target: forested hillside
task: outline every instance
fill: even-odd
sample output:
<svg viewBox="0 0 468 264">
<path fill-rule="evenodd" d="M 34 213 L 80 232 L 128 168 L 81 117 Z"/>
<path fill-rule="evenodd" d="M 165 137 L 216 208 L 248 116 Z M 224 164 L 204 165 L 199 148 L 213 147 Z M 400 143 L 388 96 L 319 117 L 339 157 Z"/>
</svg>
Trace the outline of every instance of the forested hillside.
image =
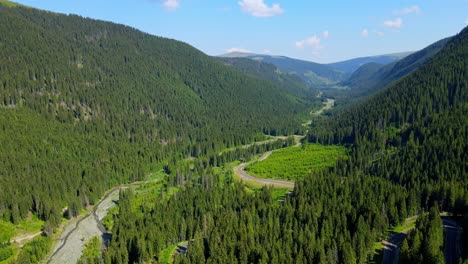
<svg viewBox="0 0 468 264">
<path fill-rule="evenodd" d="M 352 144 L 353 154 L 352 164 L 345 165 L 346 171 L 351 167 L 357 167 L 372 175 L 382 177 L 407 188 L 426 210 L 436 201 L 442 209 L 466 214 L 468 202 L 467 147 L 468 130 L 467 106 L 468 98 L 468 81 L 467 77 L 468 61 L 468 27 L 460 33 L 451 39 L 440 52 L 428 62 L 406 77 L 362 103 L 344 110 L 335 112 L 331 118 L 315 125 L 309 135 L 309 141 L 314 142 Z"/>
<path fill-rule="evenodd" d="M 356 58 L 352 59 L 328 64 L 329 66 L 349 73 L 353 73 L 362 66 L 369 63 L 375 63 L 384 65 L 396 62 L 407 56 L 413 52 L 403 52 L 399 53 L 383 55 Z"/>
<path fill-rule="evenodd" d="M 313 62 L 295 59 L 283 56 L 274 56 L 257 54 L 243 53 L 224 54 L 220 57 L 234 58 L 238 57 L 250 59 L 272 64 L 285 73 L 296 75 L 309 85 L 317 89 L 325 88 L 344 80 L 349 77 L 350 73 L 331 67 L 333 66 Z"/>
<path fill-rule="evenodd" d="M 227 57 L 219 57 L 217 58 L 227 65 L 230 65 L 240 71 L 264 80 L 272 82 L 285 91 L 289 93 L 297 96 L 311 99 L 315 97 L 318 92 L 316 88 L 308 84 L 297 75 L 280 71 L 275 65 L 252 59 L 235 57 L 231 58 Z"/>
<path fill-rule="evenodd" d="M 351 94 L 354 96 L 371 95 L 377 92 L 393 82 L 398 80 L 406 76 L 428 61 L 442 49 L 451 38 L 446 38 L 436 42 L 421 50 L 413 53 L 400 60 L 390 63 L 381 67 L 374 67 L 370 68 L 370 65 L 364 65 L 359 69 L 348 79 L 342 83 L 342 85 L 351 87 Z"/>
<path fill-rule="evenodd" d="M 50 235 L 63 216 L 76 217 L 82 208 L 95 204 L 106 190 L 116 185 L 145 179 L 149 172 L 156 172 L 159 178 L 122 188 L 116 205 L 103 221 L 111 236 L 100 252 L 97 239 L 92 239 L 81 261 L 104 263 L 162 263 L 168 255 L 176 263 L 376 263 L 375 249 L 388 230 L 417 215 L 419 219 L 402 248 L 402 261 L 412 263 L 441 262 L 443 241 L 440 211 L 468 220 L 468 27 L 430 52 L 414 54 L 393 66 L 391 86 L 380 78 L 377 87 L 387 87 L 376 94 L 348 107 L 329 111 L 313 119 L 309 127 L 302 127 L 299 117 L 310 108 L 309 96 L 302 85 L 287 73 L 296 72 L 305 80 L 328 85 L 345 79 L 347 73 L 325 66 L 286 58 L 268 57 L 285 75 L 278 74 L 270 64 L 230 59 L 223 61 L 208 56 L 182 42 L 156 37 L 125 26 L 68 15 L 61 15 L 13 5 L 6 5 L 0 0 L 0 182 L 0 219 L 17 224 L 33 213 L 45 221 L 45 235 Z M 323 144 L 319 149 L 336 150 L 331 160 L 316 159 L 320 165 L 308 170 L 309 175 L 298 177 L 293 191 L 247 185 L 237 179 L 231 168 L 273 150 L 296 145 L 294 149 L 277 152 L 298 152 L 313 149 L 308 143 Z M 37 262 L 44 257 L 53 239 L 40 236 L 15 256 L 18 263 Z M 2 259 L 15 258 L 10 246 L 10 236 L 2 234 L 0 244 Z M 387 66 L 371 65 L 355 74 L 362 80 L 372 72 L 377 73 Z M 300 143 L 292 137 L 268 137 L 264 135 L 290 135 L 307 131 L 307 137 Z M 172 249 L 185 242 L 189 250 L 176 255 Z"/>
<path fill-rule="evenodd" d="M 377 63 L 370 62 L 365 64 L 360 67 L 355 71 L 353 73 L 347 80 L 342 82 L 342 85 L 351 87 L 351 89 L 356 89 L 356 88 L 369 82 L 369 78 L 370 78 L 376 74 L 381 68 L 385 66 L 385 65 Z"/>
<path fill-rule="evenodd" d="M 352 150 L 348 159 L 339 160 L 334 168 L 312 172 L 309 176 L 297 182 L 292 195 L 279 204 L 272 201 L 272 190 L 265 188 L 255 194 L 248 194 L 241 185 L 228 180 L 229 173 L 218 175 L 207 166 L 201 174 L 209 186 L 194 182 L 167 202 L 146 203 L 146 207 L 139 207 L 135 193 L 124 193 L 119 215 L 115 216 L 116 228 L 106 259 L 110 262 L 120 263 L 129 262 L 136 263 L 149 260 L 163 261 L 157 252 L 181 241 L 188 241 L 187 255 L 181 254 L 175 256 L 175 263 L 362 263 L 372 261 L 374 242 L 381 241 L 387 228 L 398 225 L 409 217 L 436 207 L 455 215 L 467 215 L 468 209 L 467 141 L 468 135 L 467 83 L 466 72 L 468 60 L 468 27 L 449 42 L 444 49 L 429 62 L 405 78 L 368 100 L 347 110 L 333 111 L 329 119 L 321 118 L 313 123 L 309 133 L 308 141 L 326 144 L 343 144 Z M 441 259 L 441 223 L 437 212 L 431 212 L 428 217 L 424 212 L 417 224 L 417 232 L 425 232 L 424 239 L 431 248 L 423 249 L 411 245 L 403 253 L 423 254 L 406 258 L 421 264 Z"/>
<path fill-rule="evenodd" d="M 142 179 L 151 166 L 157 163 L 173 163 L 175 159 L 201 156 L 217 152 L 225 148 L 263 138 L 265 134 L 291 134 L 300 126 L 296 115 L 305 111 L 305 102 L 283 91 L 276 85 L 241 73 L 181 42 L 152 36 L 122 25 L 88 19 L 73 15 L 68 16 L 19 7 L 10 7 L 0 2 L 0 132 L 0 218 L 16 223 L 32 211 L 55 226 L 66 205 L 75 216 L 81 208 L 95 202 L 105 190 L 118 183 Z"/>
</svg>

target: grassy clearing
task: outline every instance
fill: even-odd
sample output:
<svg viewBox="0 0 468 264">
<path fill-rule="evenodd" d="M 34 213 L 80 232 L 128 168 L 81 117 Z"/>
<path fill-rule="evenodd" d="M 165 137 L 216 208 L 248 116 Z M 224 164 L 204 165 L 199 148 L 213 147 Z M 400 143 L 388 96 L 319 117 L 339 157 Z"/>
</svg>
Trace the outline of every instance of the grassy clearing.
<svg viewBox="0 0 468 264">
<path fill-rule="evenodd" d="M 161 166 L 159 166 L 154 170 L 153 170 L 154 172 L 148 174 L 146 178 L 146 181 L 157 181 L 165 179 L 165 178 L 167 175 L 162 168 L 162 164 Z"/>
<path fill-rule="evenodd" d="M 161 251 L 159 255 L 160 263 L 169 264 L 173 262 L 172 259 L 172 254 L 176 249 L 179 243 L 175 244 L 174 244 L 168 247 L 162 251 Z"/>
<path fill-rule="evenodd" d="M 416 223 L 417 217 L 413 217 L 405 220 L 405 222 L 401 225 L 395 227 L 390 230 L 390 232 L 399 233 L 409 229 L 414 228 Z"/>
<path fill-rule="evenodd" d="M 20 249 L 17 243 L 8 244 L 9 241 L 15 238 L 22 237 L 40 232 L 44 224 L 44 221 L 38 219 L 35 215 L 31 214 L 29 218 L 20 222 L 19 224 L 15 225 L 11 223 L 0 220 L 0 264 L 5 264 L 11 261 L 20 253 Z"/>
<path fill-rule="evenodd" d="M 276 202 L 276 203 L 280 203 L 286 196 L 288 196 L 291 191 L 290 189 L 286 188 L 273 188 L 272 191 L 272 200 Z"/>
<path fill-rule="evenodd" d="M 6 242 L 10 240 L 15 237 L 19 237 L 28 235 L 40 232 L 45 222 L 39 219 L 33 213 L 29 218 L 20 222 L 19 224 L 15 225 L 11 223 L 0 220 L 0 243 Z"/>
<path fill-rule="evenodd" d="M 345 158 L 347 154 L 346 148 L 342 146 L 325 146 L 317 144 L 307 144 L 300 147 L 294 147 L 286 148 L 275 151 L 265 160 L 255 162 L 245 168 L 246 171 L 253 176 L 261 178 L 282 179 L 290 180 L 291 181 L 300 179 L 312 172 L 312 171 L 334 166 L 336 162 L 339 158 Z"/>
</svg>

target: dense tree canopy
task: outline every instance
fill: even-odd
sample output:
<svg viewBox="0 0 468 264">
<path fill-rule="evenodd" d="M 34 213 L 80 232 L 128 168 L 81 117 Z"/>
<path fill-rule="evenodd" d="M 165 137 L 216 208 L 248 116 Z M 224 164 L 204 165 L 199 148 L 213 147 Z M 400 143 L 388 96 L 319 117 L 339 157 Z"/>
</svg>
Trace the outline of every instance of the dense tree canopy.
<svg viewBox="0 0 468 264">
<path fill-rule="evenodd" d="M 121 25 L 0 4 L 0 62 L 0 105 L 0 217 L 15 223 L 32 212 L 47 221 L 46 226 L 56 226 L 65 205 L 69 216 L 76 216 L 82 207 L 95 203 L 105 190 L 120 183 L 143 179 L 149 170 L 160 164 L 168 175 L 159 188 L 141 203 L 142 194 L 132 190 L 121 191 L 117 214 L 112 214 L 112 239 L 104 254 L 97 254 L 97 241 L 90 243 L 83 261 L 114 263 L 139 263 L 161 261 L 159 252 L 176 243 L 187 240 L 189 251 L 174 257 L 177 263 L 365 263 L 369 261 L 374 243 L 382 238 L 385 229 L 438 204 L 441 210 L 460 215 L 468 212 L 467 138 L 468 115 L 468 28 L 451 39 L 440 52 L 412 73 L 361 104 L 329 113 L 329 117 L 313 122 L 307 138 L 309 142 L 344 145 L 349 149 L 349 158 L 338 160 L 334 166 L 316 170 L 296 183 L 293 193 L 276 202 L 270 187 L 248 192 L 243 184 L 232 180 L 232 171 L 220 173 L 218 167 L 235 160 L 246 160 L 262 152 L 291 145 L 294 139 L 271 140 L 241 148 L 232 147 L 265 139 L 265 135 L 300 133 L 298 116 L 308 104 L 265 78 L 249 76 L 180 42 L 151 36 Z M 403 261 L 441 262 L 441 225 L 437 207 L 433 207 L 428 214 L 423 213 L 405 245 Z M 42 237 L 19 256 L 19 261 L 33 262 L 45 254 L 50 239 Z M 175 193 L 168 193 L 169 186 L 178 189 Z"/>
<path fill-rule="evenodd" d="M 82 18 L 74 15 L 67 16 L 20 7 L 9 7 L 0 3 L 0 114 L 0 218 L 17 222 L 31 211 L 55 224 L 65 205 L 76 214 L 81 207 L 95 202 L 105 190 L 116 184 L 143 178 L 153 164 L 164 163 L 172 164 L 177 159 L 210 155 L 223 149 L 261 139 L 267 134 L 291 134 L 300 127 L 297 116 L 306 109 L 305 101 L 288 94 L 271 82 L 248 76 L 181 42 L 152 36 L 122 25 Z"/>
</svg>

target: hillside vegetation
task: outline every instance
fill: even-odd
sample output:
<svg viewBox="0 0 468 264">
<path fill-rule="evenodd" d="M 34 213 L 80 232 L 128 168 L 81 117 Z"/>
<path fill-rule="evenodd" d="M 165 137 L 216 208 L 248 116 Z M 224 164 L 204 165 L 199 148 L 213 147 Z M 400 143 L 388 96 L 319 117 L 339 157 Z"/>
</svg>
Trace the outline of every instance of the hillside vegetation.
<svg viewBox="0 0 468 264">
<path fill-rule="evenodd" d="M 316 89 L 326 88 L 346 79 L 350 73 L 334 68 L 329 65 L 312 62 L 281 56 L 275 56 L 255 54 L 245 53 L 235 53 L 223 55 L 222 57 L 231 58 L 240 57 L 267 63 L 273 64 L 280 70 L 285 73 L 292 74 L 297 76 L 308 85 Z"/>
<path fill-rule="evenodd" d="M 353 73 L 362 66 L 369 63 L 373 63 L 380 64 L 384 65 L 396 62 L 411 54 L 413 52 L 403 52 L 401 53 L 389 54 L 383 55 L 364 57 L 357 58 L 328 64 L 329 66 L 349 73 Z"/>
<path fill-rule="evenodd" d="M 309 175 L 314 171 L 334 167 L 338 159 L 342 159 L 346 157 L 346 149 L 342 146 L 324 146 L 317 144 L 308 144 L 301 147 L 292 147 L 278 150 L 273 152 L 267 159 L 253 163 L 245 168 L 251 175 L 262 178 L 284 179 L 294 181 L 299 180 Z"/>
<path fill-rule="evenodd" d="M 264 80 L 272 82 L 285 91 L 296 96 L 314 99 L 318 91 L 317 89 L 301 79 L 298 75 L 285 72 L 283 72 L 274 65 L 270 63 L 266 63 L 258 60 L 254 60 L 246 58 L 237 58 L 219 57 L 218 59 L 225 63 L 226 65 L 230 65 L 242 72 Z"/>
<path fill-rule="evenodd" d="M 349 171 L 352 166 L 406 187 L 415 197 L 422 200 L 422 204 L 426 209 L 436 202 L 440 203 L 441 209 L 458 212 L 467 212 L 468 198 L 468 176 L 466 168 L 466 155 L 468 132 L 467 104 L 468 100 L 468 80 L 465 73 L 468 68 L 468 27 L 448 41 L 442 49 L 433 58 L 409 75 L 362 103 L 341 111 L 334 112 L 330 119 L 315 123 L 309 134 L 309 141 L 330 144 L 352 144 L 352 162 L 341 166 L 344 171 Z"/>
<path fill-rule="evenodd" d="M 0 62 L 0 103 L 0 182 L 0 218 L 17 223 L 32 211 L 53 226 L 58 223 L 63 207 L 68 207 L 71 216 L 76 215 L 81 208 L 97 201 L 104 191 L 119 183 L 142 179 L 155 163 L 173 164 L 177 159 L 212 154 L 226 148 L 264 138 L 264 134 L 290 134 L 300 127 L 297 115 L 305 111 L 307 105 L 303 100 L 286 93 L 273 83 L 251 77 L 229 67 L 182 42 L 152 36 L 122 25 L 88 19 L 73 15 L 63 15 L 7 5 L 2 2 L 0 6 Z"/>
<path fill-rule="evenodd" d="M 376 65 L 364 65 L 351 75 L 350 78 L 343 82 L 342 85 L 349 86 L 351 87 L 351 94 L 355 96 L 358 95 L 371 95 L 383 89 L 395 81 L 406 76 L 427 62 L 443 48 L 450 39 L 449 37 L 432 44 L 421 50 L 413 53 L 401 59 L 380 67 Z"/>
</svg>

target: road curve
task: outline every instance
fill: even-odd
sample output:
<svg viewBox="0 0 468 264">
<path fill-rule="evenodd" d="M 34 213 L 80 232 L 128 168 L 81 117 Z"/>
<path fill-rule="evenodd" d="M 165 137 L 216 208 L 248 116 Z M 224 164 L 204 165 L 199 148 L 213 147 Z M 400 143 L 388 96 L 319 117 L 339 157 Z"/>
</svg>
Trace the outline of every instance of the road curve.
<svg viewBox="0 0 468 264">
<path fill-rule="evenodd" d="M 462 229 L 456 222 L 448 219 L 443 219 L 444 243 L 444 250 L 445 262 L 448 264 L 455 264 L 459 263 L 458 261 L 461 254 L 460 241 L 461 237 Z"/>
<path fill-rule="evenodd" d="M 267 186 L 272 186 L 282 188 L 294 188 L 294 183 L 292 182 L 278 180 L 268 179 L 257 178 L 250 175 L 245 172 L 244 169 L 247 165 L 251 164 L 251 162 L 247 163 L 243 163 L 238 166 L 234 168 L 235 173 L 237 174 L 244 180 Z M 264 155 L 268 154 L 269 156 L 268 152 L 264 154 Z"/>
<path fill-rule="evenodd" d="M 405 230 L 400 233 L 393 233 L 389 235 L 387 239 L 383 241 L 384 246 L 384 250 L 382 262 L 384 264 L 397 264 L 399 260 L 399 248 L 401 244 L 405 238 L 407 234 L 412 228 Z"/>
</svg>

